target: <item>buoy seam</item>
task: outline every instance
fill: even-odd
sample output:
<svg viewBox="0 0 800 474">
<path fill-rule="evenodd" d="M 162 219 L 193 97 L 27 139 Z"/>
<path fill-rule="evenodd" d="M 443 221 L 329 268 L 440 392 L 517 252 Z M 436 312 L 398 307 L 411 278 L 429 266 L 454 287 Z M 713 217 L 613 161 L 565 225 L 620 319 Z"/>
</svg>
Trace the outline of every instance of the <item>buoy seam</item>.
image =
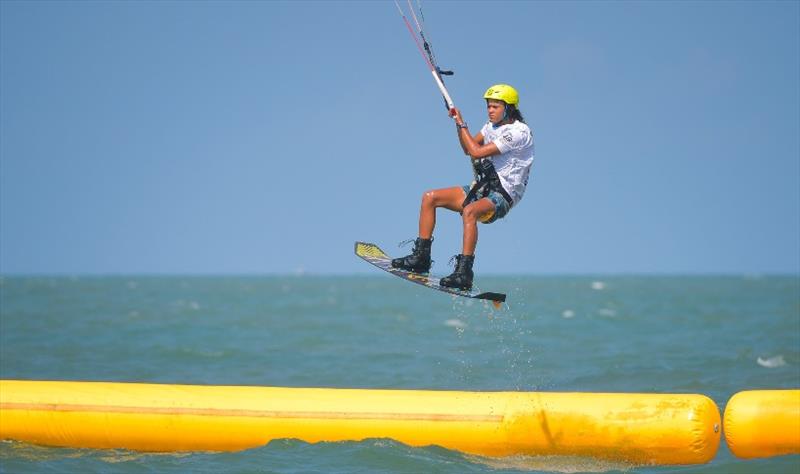
<svg viewBox="0 0 800 474">
<path fill-rule="evenodd" d="M 297 411 L 200 408 L 117 406 L 73 404 L 53 404 L 19 403 L 0 403 L 0 410 L 19 410 L 42 411 L 112 413 L 131 414 L 176 415 L 216 416 L 300 419 L 332 419 L 426 421 L 461 422 L 492 422 L 497 423 L 503 420 L 503 415 L 486 415 L 407 413 L 340 412 L 332 411 Z"/>
</svg>

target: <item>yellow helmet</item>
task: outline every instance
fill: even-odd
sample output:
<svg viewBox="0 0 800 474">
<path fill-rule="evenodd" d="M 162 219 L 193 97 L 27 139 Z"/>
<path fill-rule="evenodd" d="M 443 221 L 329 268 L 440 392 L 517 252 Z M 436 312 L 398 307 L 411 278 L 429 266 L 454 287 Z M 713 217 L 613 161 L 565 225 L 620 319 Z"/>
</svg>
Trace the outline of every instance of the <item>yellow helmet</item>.
<svg viewBox="0 0 800 474">
<path fill-rule="evenodd" d="M 484 95 L 484 99 L 500 100 L 511 105 L 518 106 L 519 100 L 518 92 L 511 86 L 506 84 L 496 84 L 489 88 Z"/>
</svg>

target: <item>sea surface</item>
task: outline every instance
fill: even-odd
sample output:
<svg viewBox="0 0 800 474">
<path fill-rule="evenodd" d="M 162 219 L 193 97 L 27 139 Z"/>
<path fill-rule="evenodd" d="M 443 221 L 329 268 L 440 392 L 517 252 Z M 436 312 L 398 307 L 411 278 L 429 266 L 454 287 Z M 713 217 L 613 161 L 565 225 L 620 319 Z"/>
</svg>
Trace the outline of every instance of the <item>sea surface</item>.
<svg viewBox="0 0 800 474">
<path fill-rule="evenodd" d="M 0 277 L 0 377 L 6 379 L 109 381 L 225 385 L 405 389 L 701 393 L 713 398 L 722 413 L 729 398 L 740 390 L 800 388 L 800 276 L 528 276 L 478 277 L 482 290 L 508 292 L 508 304 L 499 311 L 484 302 L 453 297 L 382 274 L 363 276 L 210 276 Z M 694 466 L 630 466 L 589 458 L 519 457 L 494 459 L 467 455 L 438 447 L 414 448 L 387 439 L 313 444 L 285 439 L 242 452 L 155 454 L 128 451 L 50 448 L 9 441 L 0 442 L 0 472 L 119 473 L 201 472 L 240 473 L 469 473 L 497 472 L 766 473 L 800 472 L 800 455 L 741 461 L 731 454 L 722 438 L 717 456 L 710 464 Z"/>
</svg>

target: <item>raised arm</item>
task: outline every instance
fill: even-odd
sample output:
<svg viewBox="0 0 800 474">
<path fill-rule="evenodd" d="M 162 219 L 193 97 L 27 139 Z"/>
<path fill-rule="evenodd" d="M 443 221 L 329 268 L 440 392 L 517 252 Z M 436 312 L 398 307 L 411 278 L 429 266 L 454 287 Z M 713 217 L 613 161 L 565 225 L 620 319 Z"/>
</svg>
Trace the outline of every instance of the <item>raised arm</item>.
<svg viewBox="0 0 800 474">
<path fill-rule="evenodd" d="M 500 152 L 494 143 L 485 144 L 483 135 L 480 132 L 473 136 L 470 133 L 458 109 L 454 108 L 452 112 L 457 129 L 460 144 L 464 152 L 474 160 L 500 154 Z"/>
</svg>

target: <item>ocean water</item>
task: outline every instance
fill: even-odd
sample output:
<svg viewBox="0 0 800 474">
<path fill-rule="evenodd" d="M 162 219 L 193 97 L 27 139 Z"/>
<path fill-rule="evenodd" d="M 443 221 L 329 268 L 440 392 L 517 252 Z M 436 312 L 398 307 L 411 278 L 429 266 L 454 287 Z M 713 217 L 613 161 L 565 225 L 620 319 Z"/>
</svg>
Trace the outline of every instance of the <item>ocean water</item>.
<svg viewBox="0 0 800 474">
<path fill-rule="evenodd" d="M 0 377 L 7 379 L 116 381 L 195 384 L 412 389 L 702 393 L 714 399 L 722 412 L 730 396 L 744 389 L 800 388 L 800 278 L 794 276 L 549 276 L 479 277 L 483 290 L 508 291 L 508 304 L 499 311 L 482 302 L 448 296 L 380 274 L 365 276 L 208 277 L 204 276 L 0 277 Z M 112 472 L 385 473 L 570 472 L 701 473 L 800 472 L 800 455 L 747 461 L 734 458 L 722 440 L 717 456 L 710 464 L 695 466 L 629 466 L 600 460 L 545 457 L 481 458 L 437 447 L 413 448 L 387 439 L 313 444 L 287 439 L 242 452 L 155 454 L 128 451 L 49 448 L 8 441 L 0 443 L 0 472 Z"/>
</svg>

